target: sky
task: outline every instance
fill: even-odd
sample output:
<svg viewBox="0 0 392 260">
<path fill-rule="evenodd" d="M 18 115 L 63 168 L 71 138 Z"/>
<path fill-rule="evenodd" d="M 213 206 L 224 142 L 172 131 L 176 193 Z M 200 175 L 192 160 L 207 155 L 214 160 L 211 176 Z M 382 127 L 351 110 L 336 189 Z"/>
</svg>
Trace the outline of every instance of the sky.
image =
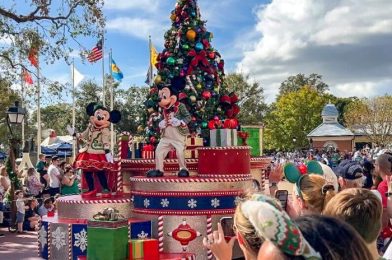
<svg viewBox="0 0 392 260">
<path fill-rule="evenodd" d="M 270 103 L 274 101 L 281 82 L 291 75 L 316 73 L 322 75 L 324 80 L 330 87 L 331 94 L 341 97 L 357 96 L 362 97 L 370 97 L 387 93 L 392 94 L 392 0 L 274 0 L 270 1 L 258 0 L 198 0 L 202 18 L 207 21 L 206 28 L 214 34 L 212 46 L 220 52 L 225 60 L 225 72 L 242 72 L 250 75 L 251 80 L 258 81 L 264 90 L 266 102 Z M 149 56 L 147 36 L 151 35 L 154 46 L 161 52 L 163 45 L 163 35 L 170 27 L 170 13 L 175 4 L 176 0 L 145 0 L 141 1 L 117 0 L 105 2 L 104 13 L 107 19 L 105 48 L 106 54 L 111 47 L 113 54 L 113 58 L 124 75 L 120 88 L 126 88 L 132 85 L 143 86 L 147 74 Z M 64 83 L 70 81 L 70 70 L 64 62 L 58 62 L 53 65 L 43 67 L 42 72 L 47 77 Z M 75 66 L 87 79 L 95 79 L 99 84 L 102 80 L 101 63 L 90 64 L 82 61 L 75 55 Z M 89 39 L 81 42 L 88 50 L 95 46 L 97 39 Z M 104 70 L 108 71 L 108 57 Z"/>
</svg>

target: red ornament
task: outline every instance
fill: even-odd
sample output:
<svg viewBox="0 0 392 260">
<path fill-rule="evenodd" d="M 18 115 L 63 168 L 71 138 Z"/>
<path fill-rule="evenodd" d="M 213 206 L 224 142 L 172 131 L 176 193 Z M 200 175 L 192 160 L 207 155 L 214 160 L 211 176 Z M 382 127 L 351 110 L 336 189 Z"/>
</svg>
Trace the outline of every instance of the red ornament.
<svg viewBox="0 0 392 260">
<path fill-rule="evenodd" d="M 303 175 L 307 173 L 307 166 L 304 164 L 302 164 L 298 166 L 298 168 L 301 174 Z"/>
<path fill-rule="evenodd" d="M 151 136 L 149 140 L 151 144 L 155 144 L 157 140 L 155 136 Z"/>
<path fill-rule="evenodd" d="M 210 120 L 208 123 L 208 127 L 210 130 L 215 129 L 215 120 Z"/>
<path fill-rule="evenodd" d="M 214 52 L 210 52 L 209 51 L 208 56 L 210 59 L 214 59 L 215 57 L 215 53 Z"/>
<path fill-rule="evenodd" d="M 205 100 L 209 100 L 211 97 L 211 92 L 207 90 L 205 90 L 202 92 L 202 96 Z"/>
<path fill-rule="evenodd" d="M 231 94 L 230 92 L 230 96 L 229 94 L 231 100 L 231 104 L 234 104 L 238 102 L 239 100 L 238 96 L 233 92 Z"/>
<path fill-rule="evenodd" d="M 182 92 L 180 93 L 179 94 L 178 98 L 180 101 L 188 97 L 186 93 Z"/>
<path fill-rule="evenodd" d="M 235 121 L 231 119 L 225 119 L 224 122 L 224 128 L 227 129 L 235 129 L 236 127 L 237 126 Z"/>
</svg>

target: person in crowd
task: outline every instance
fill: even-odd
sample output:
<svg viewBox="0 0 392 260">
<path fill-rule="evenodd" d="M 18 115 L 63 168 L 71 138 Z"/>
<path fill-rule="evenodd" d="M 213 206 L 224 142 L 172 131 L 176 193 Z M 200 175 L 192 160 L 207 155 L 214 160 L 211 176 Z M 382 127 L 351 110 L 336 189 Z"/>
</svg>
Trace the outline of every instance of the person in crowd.
<svg viewBox="0 0 392 260">
<path fill-rule="evenodd" d="M 29 168 L 27 171 L 27 176 L 25 184 L 31 196 L 38 197 L 41 193 L 42 189 L 44 186 L 39 180 L 36 173 L 35 168 Z"/>
<path fill-rule="evenodd" d="M 55 157 L 52 157 L 52 162 L 48 169 L 49 181 L 49 192 L 52 197 L 56 195 L 56 194 L 60 194 L 61 174 L 59 170 L 58 166 L 60 162 L 59 158 L 57 156 L 53 156 Z"/>
<path fill-rule="evenodd" d="M 26 208 L 25 203 L 24 194 L 22 190 L 19 190 L 15 192 L 15 195 L 17 199 L 16 201 L 17 213 L 17 220 L 16 218 L 17 223 L 17 227 L 18 233 L 23 233 L 23 226 L 25 215 Z"/>
<path fill-rule="evenodd" d="M 218 223 L 218 230 L 209 235 L 203 239 L 203 244 L 207 249 L 211 250 L 215 257 L 220 260 L 227 260 L 232 259 L 232 250 L 235 240 L 238 240 L 240 247 L 244 254 L 246 260 L 256 259 L 259 251 L 264 242 L 268 241 L 272 242 L 287 259 L 294 259 L 301 256 L 305 259 L 321 259 L 321 255 L 316 251 L 312 247 L 303 236 L 296 225 L 282 209 L 279 202 L 271 198 L 261 194 L 254 194 L 238 204 L 236 210 L 234 217 L 234 229 L 237 236 L 232 238 L 226 243 L 222 227 Z M 285 243 L 288 241 L 296 241 L 296 243 Z"/>
<path fill-rule="evenodd" d="M 4 220 L 4 208 L 3 199 L 3 195 L 4 194 L 0 193 L 0 224 L 1 226 Z M 5 235 L 2 233 L 0 233 L 0 237 L 4 237 Z"/>
<path fill-rule="evenodd" d="M 62 182 L 61 193 L 62 195 L 66 195 L 79 194 L 79 189 L 78 185 L 79 183 L 72 167 L 71 166 L 67 166 L 66 168 L 65 166 L 65 173 L 62 179 L 61 184 Z"/>
<path fill-rule="evenodd" d="M 0 193 L 5 194 L 8 190 L 10 188 L 11 182 L 9 177 L 5 166 L 4 165 L 0 167 Z"/>
<path fill-rule="evenodd" d="M 382 154 L 376 159 L 375 166 L 375 170 L 377 174 L 379 174 L 382 179 L 382 180 L 378 185 L 377 189 L 381 195 L 382 199 L 382 204 L 384 209 L 383 214 L 383 227 L 387 226 L 389 222 L 389 218 L 392 217 L 392 215 L 389 215 L 387 209 L 388 191 L 392 191 L 388 188 L 388 180 L 390 175 L 391 177 L 392 173 L 392 156 L 388 154 Z"/>
<path fill-rule="evenodd" d="M 330 200 L 323 212 L 324 215 L 335 217 L 340 219 L 351 225 L 361 236 L 364 240 L 368 248 L 374 259 L 379 259 L 380 257 L 377 247 L 377 239 L 382 227 L 382 212 L 383 210 L 381 200 L 370 190 L 358 188 L 350 188 L 342 191 Z"/>
<path fill-rule="evenodd" d="M 314 174 L 307 174 L 302 177 L 298 185 L 293 188 L 293 194 L 292 203 L 288 203 L 288 210 L 291 216 L 297 216 L 309 214 L 320 214 L 331 198 L 336 194 L 334 185 L 329 183 L 325 180 L 323 176 L 318 175 Z"/>
<path fill-rule="evenodd" d="M 374 258 L 368 249 L 365 242 L 353 227 L 341 220 L 329 216 L 317 215 L 309 215 L 305 216 L 302 216 L 295 220 L 298 227 L 304 238 L 312 247 L 316 251 L 321 255 L 323 260 L 349 259 L 352 260 L 373 260 L 378 258 Z"/>
<path fill-rule="evenodd" d="M 341 190 L 348 188 L 362 188 L 364 183 L 365 178 L 363 173 L 363 169 L 360 163 L 353 161 L 346 160 L 341 162 L 338 166 L 336 170 L 337 174 L 339 177 L 339 182 Z"/>
<path fill-rule="evenodd" d="M 60 162 L 58 167 L 61 175 L 62 177 L 65 173 L 65 172 L 67 164 L 65 161 L 61 161 L 63 162 Z"/>
<path fill-rule="evenodd" d="M 43 203 L 39 208 L 38 211 L 38 213 L 41 217 L 48 214 L 48 211 L 54 211 L 53 199 L 51 198 L 46 198 Z"/>
<path fill-rule="evenodd" d="M 33 198 L 31 199 L 29 199 L 27 203 L 27 209 L 25 213 L 25 217 L 24 219 L 23 226 L 24 230 L 31 231 L 38 231 L 39 227 L 40 216 L 39 215 L 37 211 L 38 209 L 38 203 L 37 199 Z"/>
<path fill-rule="evenodd" d="M 365 182 L 364 180 L 363 188 L 371 189 L 373 185 L 373 175 L 374 167 L 373 163 L 369 160 L 365 160 L 363 163 L 362 168 L 363 166 L 363 173 L 365 177 Z"/>
<path fill-rule="evenodd" d="M 36 170 L 40 175 L 40 181 L 44 186 L 44 188 L 47 188 L 49 183 L 49 175 L 47 174 L 47 170 L 45 156 L 44 154 L 39 154 L 39 159 L 36 165 Z"/>
</svg>

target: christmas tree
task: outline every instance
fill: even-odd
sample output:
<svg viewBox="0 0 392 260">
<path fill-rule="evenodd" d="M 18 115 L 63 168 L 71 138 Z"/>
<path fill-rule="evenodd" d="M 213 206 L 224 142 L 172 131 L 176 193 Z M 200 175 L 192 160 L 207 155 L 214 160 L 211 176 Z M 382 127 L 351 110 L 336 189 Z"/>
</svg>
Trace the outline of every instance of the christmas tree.
<svg viewBox="0 0 392 260">
<path fill-rule="evenodd" d="M 206 22 L 201 19 L 200 11 L 196 0 L 178 0 L 170 16 L 173 26 L 164 34 L 164 48 L 158 56 L 156 67 L 158 71 L 145 102 L 147 112 L 145 117 L 147 142 L 155 145 L 159 140 L 159 122 L 162 118 L 158 104 L 158 89 L 166 85 L 172 85 L 184 81 L 185 87 L 178 95 L 178 100 L 185 104 L 192 117 L 192 121 L 188 125 L 191 132 L 200 134 L 205 129 L 219 128 L 224 126 L 226 128 L 236 128 L 238 124 L 235 116 L 239 113 L 238 98 L 234 93 L 228 93 L 224 82 L 224 61 L 218 51 L 212 47 L 211 42 L 213 34 L 206 29 Z"/>
</svg>

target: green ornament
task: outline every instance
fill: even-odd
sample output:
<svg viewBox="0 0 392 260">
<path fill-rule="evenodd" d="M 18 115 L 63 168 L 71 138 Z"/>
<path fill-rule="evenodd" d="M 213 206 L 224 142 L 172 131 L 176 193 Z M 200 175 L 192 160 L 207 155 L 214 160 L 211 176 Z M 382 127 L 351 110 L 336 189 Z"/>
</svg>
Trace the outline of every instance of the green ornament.
<svg viewBox="0 0 392 260">
<path fill-rule="evenodd" d="M 189 48 L 190 48 L 188 44 L 183 44 L 182 47 L 184 50 L 189 50 Z"/>
<path fill-rule="evenodd" d="M 206 121 L 203 121 L 201 124 L 202 128 L 205 129 L 207 128 L 208 124 Z"/>
<path fill-rule="evenodd" d="M 175 65 L 176 64 L 176 60 L 172 57 L 168 57 L 170 58 L 167 58 L 166 63 L 169 65 Z"/>
</svg>

